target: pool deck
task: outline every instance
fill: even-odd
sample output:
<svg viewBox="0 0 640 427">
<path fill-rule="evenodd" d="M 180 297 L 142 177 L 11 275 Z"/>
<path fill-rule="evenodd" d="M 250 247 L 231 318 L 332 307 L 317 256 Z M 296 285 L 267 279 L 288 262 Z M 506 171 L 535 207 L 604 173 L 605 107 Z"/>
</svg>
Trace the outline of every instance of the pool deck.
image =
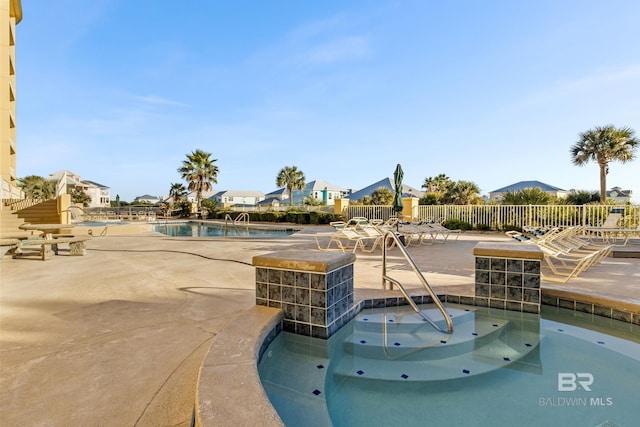
<svg viewBox="0 0 640 427">
<path fill-rule="evenodd" d="M 180 238 L 151 233 L 97 237 L 88 242 L 87 256 L 68 256 L 66 251 L 48 261 L 4 257 L 0 262 L 0 425 L 53 425 L 190 426 L 200 366 L 209 349 L 223 329 L 242 331 L 237 321 L 254 305 L 254 269 L 251 265 L 253 256 L 289 249 L 316 249 L 313 233 L 329 231 L 327 227 L 310 227 L 288 238 Z M 473 293 L 474 271 L 473 247 L 480 241 L 509 241 L 508 237 L 498 233 L 463 233 L 457 241 L 444 244 L 409 248 L 410 252 L 436 291 L 464 294 Z M 622 306 L 640 308 L 640 258 L 609 258 L 564 285 L 543 283 L 543 290 L 578 292 L 596 300 L 613 301 Z M 365 254 L 358 252 L 355 270 L 355 294 L 381 294 L 381 253 Z M 242 395 L 243 382 L 234 377 L 222 376 L 218 385 L 229 396 Z M 390 262 L 391 274 L 412 286 L 413 274 L 408 267 L 396 263 Z M 260 410 L 245 402 L 242 409 L 257 425 L 265 421 Z"/>
</svg>

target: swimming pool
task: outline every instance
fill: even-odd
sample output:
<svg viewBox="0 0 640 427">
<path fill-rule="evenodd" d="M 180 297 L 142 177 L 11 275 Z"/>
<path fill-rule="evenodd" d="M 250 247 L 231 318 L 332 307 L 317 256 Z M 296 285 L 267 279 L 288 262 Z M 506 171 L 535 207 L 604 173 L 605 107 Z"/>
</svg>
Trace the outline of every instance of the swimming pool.
<svg viewBox="0 0 640 427">
<path fill-rule="evenodd" d="M 445 304 L 454 322 L 454 334 L 447 335 L 436 332 L 407 307 L 365 310 L 328 340 L 323 340 L 286 333 L 279 334 L 264 353 L 258 365 L 261 380 L 269 398 L 287 426 L 433 426 L 453 425 L 532 426 L 545 425 L 616 426 L 635 425 L 637 416 L 637 388 L 640 381 L 640 326 L 558 308 L 545 307 L 541 316 L 531 314 L 452 304 Z M 422 306 L 436 320 L 439 315 L 431 306 Z"/>
<path fill-rule="evenodd" d="M 170 236 L 188 236 L 193 237 L 216 236 L 225 236 L 230 237 L 234 236 L 249 237 L 268 237 L 288 236 L 300 230 L 293 227 L 253 226 L 238 225 L 225 227 L 223 224 L 219 224 L 198 222 L 185 222 L 187 223 L 174 224 L 170 223 L 166 224 L 155 224 L 152 230 Z"/>
</svg>

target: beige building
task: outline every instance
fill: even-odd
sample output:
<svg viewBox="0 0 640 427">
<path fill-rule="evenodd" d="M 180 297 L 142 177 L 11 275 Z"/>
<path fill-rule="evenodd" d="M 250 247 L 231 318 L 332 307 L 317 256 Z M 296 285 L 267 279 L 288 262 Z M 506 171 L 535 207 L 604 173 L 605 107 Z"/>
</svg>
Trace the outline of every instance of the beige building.
<svg viewBox="0 0 640 427">
<path fill-rule="evenodd" d="M 2 199 L 19 198 L 21 193 L 17 185 L 16 156 L 17 152 L 16 143 L 16 74 L 15 51 L 15 28 L 22 18 L 21 0 L 0 0 L 0 173 L 2 185 L 0 195 Z"/>
</svg>

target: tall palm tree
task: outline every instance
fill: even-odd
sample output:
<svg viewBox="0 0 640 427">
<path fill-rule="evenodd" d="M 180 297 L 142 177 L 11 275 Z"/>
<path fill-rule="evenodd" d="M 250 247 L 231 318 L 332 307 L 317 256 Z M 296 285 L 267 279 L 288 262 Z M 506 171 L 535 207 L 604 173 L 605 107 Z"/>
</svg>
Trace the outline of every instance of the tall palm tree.
<svg viewBox="0 0 640 427">
<path fill-rule="evenodd" d="M 286 166 L 282 168 L 278 174 L 276 181 L 276 185 L 280 187 L 285 186 L 289 193 L 289 205 L 292 206 L 293 204 L 293 190 L 296 189 L 302 190 L 305 186 L 305 177 L 303 172 L 297 169 L 297 166 Z"/>
<path fill-rule="evenodd" d="M 583 166 L 591 160 L 598 162 L 600 173 L 600 196 L 601 202 L 606 202 L 606 176 L 608 172 L 608 164 L 612 161 L 618 161 L 625 163 L 633 160 L 635 156 L 635 151 L 639 143 L 638 139 L 634 135 L 634 131 L 628 127 L 616 128 L 612 125 L 606 126 L 599 126 L 579 134 L 579 139 L 571 148 L 572 161 L 574 165 Z"/>
<path fill-rule="evenodd" d="M 172 199 L 174 204 L 176 204 L 180 202 L 184 196 L 186 192 L 186 189 L 182 183 L 172 183 L 170 187 L 169 195 Z"/>
<path fill-rule="evenodd" d="M 196 148 L 191 154 L 187 154 L 187 159 L 183 161 L 182 166 L 178 170 L 182 178 L 188 182 L 188 191 L 196 191 L 196 196 L 198 212 L 200 212 L 202 197 L 202 192 L 211 190 L 213 183 L 217 183 L 218 168 L 214 163 L 218 159 L 210 159 L 211 154 Z"/>
</svg>

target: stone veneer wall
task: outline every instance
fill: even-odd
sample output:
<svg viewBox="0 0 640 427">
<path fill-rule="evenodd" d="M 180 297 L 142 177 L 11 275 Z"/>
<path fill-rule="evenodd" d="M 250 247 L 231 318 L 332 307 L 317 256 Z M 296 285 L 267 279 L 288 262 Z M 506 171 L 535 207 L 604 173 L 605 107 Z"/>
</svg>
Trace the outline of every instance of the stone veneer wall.
<svg viewBox="0 0 640 427">
<path fill-rule="evenodd" d="M 535 313 L 540 313 L 541 299 L 541 280 L 540 265 L 544 254 L 535 246 L 531 245 L 481 242 L 477 244 L 473 251 L 475 258 L 475 294 L 476 300 L 486 298 L 486 305 L 493 308 Z"/>
<path fill-rule="evenodd" d="M 356 257 L 352 254 L 313 252 L 308 253 L 289 252 L 285 253 L 276 253 L 254 258 L 253 263 L 256 268 L 256 305 L 281 308 L 284 314 L 282 330 L 308 336 L 326 339 L 355 316 L 357 311 L 354 306 L 353 283 L 353 263 Z"/>
</svg>

